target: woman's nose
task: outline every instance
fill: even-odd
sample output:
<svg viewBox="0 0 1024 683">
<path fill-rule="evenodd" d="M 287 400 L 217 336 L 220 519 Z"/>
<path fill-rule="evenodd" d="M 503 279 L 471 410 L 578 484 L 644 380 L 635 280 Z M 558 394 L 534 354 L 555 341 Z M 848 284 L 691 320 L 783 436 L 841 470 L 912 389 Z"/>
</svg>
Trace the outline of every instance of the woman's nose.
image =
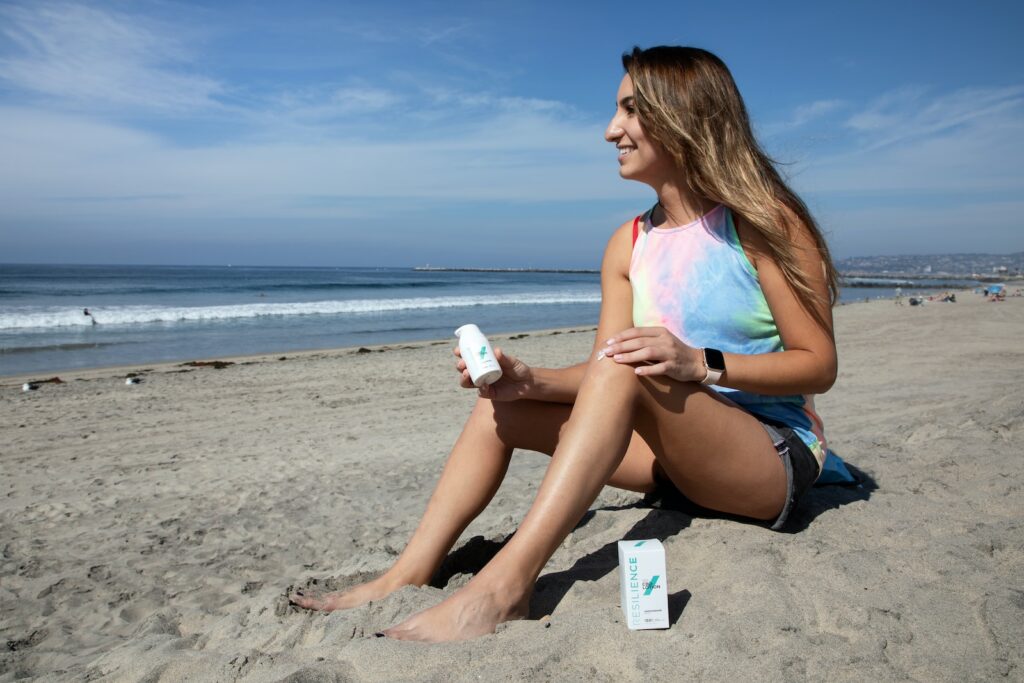
<svg viewBox="0 0 1024 683">
<path fill-rule="evenodd" d="M 622 136 L 624 132 L 622 128 L 617 124 L 617 116 L 610 121 L 604 136 L 607 142 L 615 142 Z"/>
</svg>

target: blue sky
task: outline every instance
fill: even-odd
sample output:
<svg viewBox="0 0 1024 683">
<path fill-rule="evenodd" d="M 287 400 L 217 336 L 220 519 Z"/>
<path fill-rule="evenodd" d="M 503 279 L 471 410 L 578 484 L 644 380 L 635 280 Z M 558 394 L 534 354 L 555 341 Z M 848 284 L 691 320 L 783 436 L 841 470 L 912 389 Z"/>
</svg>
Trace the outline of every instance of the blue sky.
<svg viewBox="0 0 1024 683">
<path fill-rule="evenodd" d="M 1018 251 L 1024 249 L 1024 75 L 1024 4 L 1007 2 L 642 2 L 263 2 L 0 2 L 0 262 L 304 265 L 444 265 L 596 267 L 610 231 L 654 202 L 650 189 L 618 178 L 614 148 L 602 139 L 621 74 L 620 54 L 635 45 L 688 44 L 717 52 L 732 69 L 762 141 L 818 217 L 837 257 L 878 254 Z"/>
</svg>

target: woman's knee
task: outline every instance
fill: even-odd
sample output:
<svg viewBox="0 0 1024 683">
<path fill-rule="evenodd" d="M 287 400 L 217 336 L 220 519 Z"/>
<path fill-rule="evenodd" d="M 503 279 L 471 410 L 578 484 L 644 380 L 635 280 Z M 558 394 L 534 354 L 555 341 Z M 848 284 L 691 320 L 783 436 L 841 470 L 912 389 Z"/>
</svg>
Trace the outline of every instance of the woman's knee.
<svg viewBox="0 0 1024 683">
<path fill-rule="evenodd" d="M 688 398 L 694 394 L 701 392 L 700 386 L 691 382 L 680 382 L 664 375 L 635 375 L 635 369 L 639 364 L 620 364 L 604 359 L 591 362 L 587 372 L 593 382 L 599 384 L 621 374 L 627 374 L 632 380 L 623 385 L 621 376 L 616 378 L 616 392 L 621 398 L 623 390 L 628 392 L 634 403 L 635 414 L 638 420 L 641 413 L 655 414 L 676 413 L 682 412 Z"/>
<path fill-rule="evenodd" d="M 635 364 L 618 363 L 610 358 L 595 358 L 591 359 L 587 367 L 581 387 L 589 386 L 592 391 L 602 392 L 614 390 L 616 395 L 621 397 L 627 394 L 634 398 L 638 397 L 641 390 L 641 377 L 635 374 Z M 605 383 L 614 385 L 614 389 L 610 386 L 606 389 L 601 388 Z"/>
<path fill-rule="evenodd" d="M 571 406 L 567 405 L 523 399 L 505 402 L 480 399 L 474 409 L 472 418 L 481 426 L 489 430 L 508 448 L 517 448 L 536 451 L 550 454 L 557 444 L 561 430 L 571 414 Z"/>
<path fill-rule="evenodd" d="M 521 401 L 504 402 L 494 401 L 484 398 L 478 398 L 469 419 L 469 426 L 492 433 L 507 446 L 514 448 L 515 435 L 519 433 L 522 420 L 522 406 L 518 405 Z"/>
</svg>

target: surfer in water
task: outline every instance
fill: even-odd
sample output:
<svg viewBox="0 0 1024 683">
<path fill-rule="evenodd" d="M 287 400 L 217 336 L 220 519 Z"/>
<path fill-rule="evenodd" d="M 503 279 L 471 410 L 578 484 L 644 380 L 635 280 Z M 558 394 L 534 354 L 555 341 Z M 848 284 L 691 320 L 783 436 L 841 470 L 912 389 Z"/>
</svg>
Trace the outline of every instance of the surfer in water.
<svg viewBox="0 0 1024 683">
<path fill-rule="evenodd" d="M 90 312 L 88 308 L 84 308 L 86 309 L 83 309 L 83 314 L 91 319 L 91 322 L 93 326 L 97 325 L 98 324 L 95 318 Z"/>
</svg>

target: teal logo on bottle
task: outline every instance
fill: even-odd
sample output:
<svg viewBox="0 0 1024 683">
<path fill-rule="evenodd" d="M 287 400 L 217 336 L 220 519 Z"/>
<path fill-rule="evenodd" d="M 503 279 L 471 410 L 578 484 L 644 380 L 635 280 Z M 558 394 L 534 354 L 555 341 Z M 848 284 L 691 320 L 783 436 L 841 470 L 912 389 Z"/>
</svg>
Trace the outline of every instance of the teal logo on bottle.
<svg viewBox="0 0 1024 683">
<path fill-rule="evenodd" d="M 479 353 L 479 356 L 482 361 L 486 356 L 486 346 L 481 346 Z"/>
</svg>

